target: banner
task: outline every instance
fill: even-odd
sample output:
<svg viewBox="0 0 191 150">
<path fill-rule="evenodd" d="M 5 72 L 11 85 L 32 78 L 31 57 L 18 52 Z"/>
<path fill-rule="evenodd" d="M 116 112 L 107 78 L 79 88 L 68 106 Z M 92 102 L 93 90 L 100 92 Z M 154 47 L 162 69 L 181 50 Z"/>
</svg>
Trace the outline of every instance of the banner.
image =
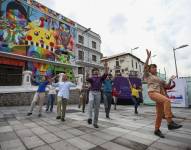
<svg viewBox="0 0 191 150">
<path fill-rule="evenodd" d="M 188 102 L 187 87 L 187 83 L 185 79 L 176 79 L 174 80 L 176 85 L 175 88 L 172 89 L 167 91 L 168 96 L 171 101 L 172 106 L 175 107 L 188 107 Z"/>
</svg>

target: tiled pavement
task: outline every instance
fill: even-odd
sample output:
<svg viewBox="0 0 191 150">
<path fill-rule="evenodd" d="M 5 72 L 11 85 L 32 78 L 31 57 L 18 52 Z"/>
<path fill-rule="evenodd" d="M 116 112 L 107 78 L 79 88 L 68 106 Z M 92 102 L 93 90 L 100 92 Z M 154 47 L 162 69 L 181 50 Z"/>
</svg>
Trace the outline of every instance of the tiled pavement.
<svg viewBox="0 0 191 150">
<path fill-rule="evenodd" d="M 29 117 L 25 116 L 29 107 L 0 107 L 0 149 L 5 150 L 52 150 L 107 150 L 105 149 L 112 150 L 187 150 L 191 149 L 191 109 L 177 108 L 173 108 L 173 112 L 178 117 L 174 120 L 183 124 L 183 128 L 173 131 L 167 131 L 165 119 L 163 122 L 161 129 L 167 138 L 161 139 L 153 135 L 153 131 L 154 123 L 153 125 L 155 107 L 149 106 L 141 106 L 139 109 L 139 114 L 135 116 L 132 106 L 118 106 L 117 110 L 113 110 L 112 106 L 111 119 L 106 119 L 103 107 L 103 105 L 101 105 L 99 120 L 99 124 L 100 128 L 96 129 L 91 125 L 88 125 L 86 121 L 88 114 L 80 112 L 76 105 L 70 105 L 67 109 L 66 119 L 65 123 L 55 119 L 57 113 L 43 113 L 43 116 L 39 118 L 36 113 Z"/>
</svg>

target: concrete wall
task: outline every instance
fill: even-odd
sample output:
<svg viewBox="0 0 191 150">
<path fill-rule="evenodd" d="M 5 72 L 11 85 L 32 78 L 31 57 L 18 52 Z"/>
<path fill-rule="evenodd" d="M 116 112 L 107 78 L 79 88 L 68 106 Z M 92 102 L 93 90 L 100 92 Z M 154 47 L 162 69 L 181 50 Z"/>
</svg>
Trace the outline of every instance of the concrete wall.
<svg viewBox="0 0 191 150">
<path fill-rule="evenodd" d="M 15 106 L 30 105 L 31 102 L 33 98 L 35 92 L 31 92 L 33 91 L 29 92 L 23 92 L 7 93 L 0 93 L 0 106 Z M 79 96 L 79 91 L 77 90 L 71 90 L 70 93 L 70 101 L 69 99 L 68 104 L 78 104 L 79 98 L 78 100 Z M 46 103 L 47 97 L 46 95 L 45 103 Z"/>
</svg>

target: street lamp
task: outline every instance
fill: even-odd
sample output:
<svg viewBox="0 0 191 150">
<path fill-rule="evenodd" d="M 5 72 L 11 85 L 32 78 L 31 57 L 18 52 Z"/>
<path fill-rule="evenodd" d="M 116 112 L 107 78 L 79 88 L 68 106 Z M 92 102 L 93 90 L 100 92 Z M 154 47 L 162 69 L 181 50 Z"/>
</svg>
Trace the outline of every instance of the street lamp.
<svg viewBox="0 0 191 150">
<path fill-rule="evenodd" d="M 140 47 L 136 47 L 132 49 L 131 48 L 131 53 L 132 55 L 132 51 L 138 49 Z"/>
<path fill-rule="evenodd" d="M 178 72 L 177 68 L 176 57 L 175 52 L 178 48 L 179 49 L 189 46 L 190 45 L 185 44 L 187 45 L 182 45 L 176 48 L 173 48 L 174 58 L 175 63 L 176 75 L 178 79 Z"/>
</svg>

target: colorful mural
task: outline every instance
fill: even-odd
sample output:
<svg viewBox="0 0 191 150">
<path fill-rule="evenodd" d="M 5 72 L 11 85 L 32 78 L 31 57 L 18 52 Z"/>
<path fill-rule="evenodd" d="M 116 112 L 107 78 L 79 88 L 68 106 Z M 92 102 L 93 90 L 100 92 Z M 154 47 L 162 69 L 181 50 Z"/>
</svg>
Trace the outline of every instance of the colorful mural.
<svg viewBox="0 0 191 150">
<path fill-rule="evenodd" d="M 74 22 L 67 18 L 59 14 L 37 2 L 33 0 L 1 0 L 0 3 L 0 51 L 29 56 L 30 57 L 42 59 L 59 62 L 66 64 L 70 64 L 73 59 L 75 58 L 74 53 L 75 49 L 76 33 L 76 26 Z M 35 75 L 46 75 L 50 76 L 57 70 L 66 72 L 66 70 L 49 64 L 36 63 L 32 62 L 27 62 L 26 68 L 30 69 Z M 69 78 L 73 78 L 72 69 L 67 70 Z"/>
</svg>

